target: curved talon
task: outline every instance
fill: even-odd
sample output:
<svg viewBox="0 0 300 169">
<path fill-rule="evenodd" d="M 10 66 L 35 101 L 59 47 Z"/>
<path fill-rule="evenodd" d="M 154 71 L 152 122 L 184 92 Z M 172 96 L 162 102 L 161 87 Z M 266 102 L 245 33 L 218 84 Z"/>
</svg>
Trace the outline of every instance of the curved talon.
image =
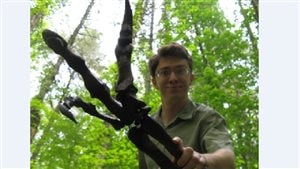
<svg viewBox="0 0 300 169">
<path fill-rule="evenodd" d="M 61 36 L 54 32 L 48 29 L 46 29 L 42 32 L 42 36 L 48 47 L 50 47 L 54 52 L 58 54 L 62 54 L 65 50 L 66 48 L 67 50 L 67 43 Z"/>
<path fill-rule="evenodd" d="M 85 112 L 92 116 L 98 117 L 99 118 L 109 123 L 113 126 L 115 130 L 119 130 L 125 126 L 125 124 L 123 123 L 118 119 L 112 117 L 108 115 L 99 113 L 96 109 L 96 108 L 93 104 L 84 102 L 80 97 L 74 97 L 70 96 L 66 98 L 65 97 L 64 103 L 60 105 L 60 109 L 63 114 L 72 120 L 76 123 L 76 121 L 74 117 L 70 111 L 68 110 L 73 106 L 82 108 Z"/>
<path fill-rule="evenodd" d="M 61 113 L 77 124 L 77 122 L 75 118 L 71 112 L 69 111 L 70 107 L 68 107 L 68 106 L 64 104 L 60 104 L 58 107 Z"/>
</svg>

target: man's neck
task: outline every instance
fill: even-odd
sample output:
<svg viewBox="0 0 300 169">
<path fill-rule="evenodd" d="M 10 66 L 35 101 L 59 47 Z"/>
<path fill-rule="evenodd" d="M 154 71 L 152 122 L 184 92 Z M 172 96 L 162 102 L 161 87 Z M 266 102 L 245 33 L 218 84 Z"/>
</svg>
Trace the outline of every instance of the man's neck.
<svg viewBox="0 0 300 169">
<path fill-rule="evenodd" d="M 165 126 L 166 126 L 175 119 L 177 115 L 182 109 L 184 107 L 188 100 L 188 98 L 184 99 L 180 99 L 174 100 L 163 101 L 162 104 L 161 120 L 164 125 Z"/>
</svg>

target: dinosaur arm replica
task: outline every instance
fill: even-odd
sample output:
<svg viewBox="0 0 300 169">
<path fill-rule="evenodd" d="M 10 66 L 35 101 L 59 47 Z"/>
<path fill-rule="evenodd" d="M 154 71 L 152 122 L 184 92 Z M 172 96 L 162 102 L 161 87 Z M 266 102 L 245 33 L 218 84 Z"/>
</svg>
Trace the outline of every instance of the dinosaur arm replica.
<svg viewBox="0 0 300 169">
<path fill-rule="evenodd" d="M 158 123 L 148 116 L 150 109 L 143 101 L 137 99 L 136 96 L 137 90 L 133 84 L 133 77 L 131 69 L 131 54 L 133 49 L 132 42 L 132 13 L 129 0 L 125 0 L 125 12 L 119 38 L 115 50 L 115 54 L 117 59 L 118 73 L 118 81 L 115 89 L 117 93 L 116 99 L 110 95 L 110 91 L 107 85 L 93 75 L 86 65 L 83 59 L 69 50 L 67 42 L 58 34 L 48 29 L 44 30 L 42 34 L 45 42 L 55 53 L 63 57 L 71 68 L 82 76 L 86 88 L 92 97 L 100 100 L 116 118 L 115 118 L 99 113 L 94 105 L 85 102 L 77 97 L 67 97 L 63 103 L 58 106 L 61 113 L 76 123 L 76 121 L 72 113 L 69 111 L 73 106 L 80 107 L 87 113 L 110 123 L 117 131 L 125 126 L 129 126 L 128 136 L 131 141 L 135 144 L 137 148 L 149 155 L 162 169 L 178 169 L 180 168 L 161 152 L 152 142 L 149 138 L 149 135 L 160 142 L 177 160 L 180 157 L 182 153 L 177 144 L 174 143 L 171 138 Z"/>
</svg>

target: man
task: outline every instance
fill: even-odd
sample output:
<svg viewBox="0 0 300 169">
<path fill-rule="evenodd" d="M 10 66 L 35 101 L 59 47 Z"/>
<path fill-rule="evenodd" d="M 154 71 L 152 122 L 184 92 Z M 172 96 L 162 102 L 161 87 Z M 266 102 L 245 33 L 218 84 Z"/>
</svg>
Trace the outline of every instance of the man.
<svg viewBox="0 0 300 169">
<path fill-rule="evenodd" d="M 149 65 L 153 86 L 160 92 L 162 104 L 154 118 L 166 131 L 173 139 L 175 143 L 179 144 L 183 152 L 182 156 L 178 159 L 175 159 L 158 142 L 152 138 L 151 139 L 169 158 L 173 159 L 176 164 L 184 169 L 203 169 L 207 168 L 212 169 L 235 169 L 234 154 L 229 134 L 223 117 L 212 109 L 206 106 L 192 102 L 189 98 L 188 95 L 189 88 L 194 79 L 194 75 L 192 73 L 192 60 L 186 49 L 178 43 L 171 43 L 168 45 L 164 46 L 159 49 L 157 54 L 149 60 Z M 139 151 L 139 159 L 140 169 L 158 169 L 159 167 L 150 157 Z"/>
</svg>

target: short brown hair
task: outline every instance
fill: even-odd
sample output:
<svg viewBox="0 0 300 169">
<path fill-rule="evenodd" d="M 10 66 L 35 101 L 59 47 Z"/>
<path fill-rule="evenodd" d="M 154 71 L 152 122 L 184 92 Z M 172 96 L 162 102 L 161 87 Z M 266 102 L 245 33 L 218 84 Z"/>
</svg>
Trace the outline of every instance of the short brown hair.
<svg viewBox="0 0 300 169">
<path fill-rule="evenodd" d="M 192 59 L 187 50 L 185 47 L 175 42 L 173 42 L 171 43 L 163 46 L 158 49 L 157 54 L 156 54 L 151 58 L 150 59 L 148 64 L 150 71 L 151 76 L 154 77 L 155 77 L 155 72 L 161 58 L 172 58 L 170 57 L 177 58 L 181 58 L 187 60 L 190 69 L 192 72 Z"/>
</svg>

